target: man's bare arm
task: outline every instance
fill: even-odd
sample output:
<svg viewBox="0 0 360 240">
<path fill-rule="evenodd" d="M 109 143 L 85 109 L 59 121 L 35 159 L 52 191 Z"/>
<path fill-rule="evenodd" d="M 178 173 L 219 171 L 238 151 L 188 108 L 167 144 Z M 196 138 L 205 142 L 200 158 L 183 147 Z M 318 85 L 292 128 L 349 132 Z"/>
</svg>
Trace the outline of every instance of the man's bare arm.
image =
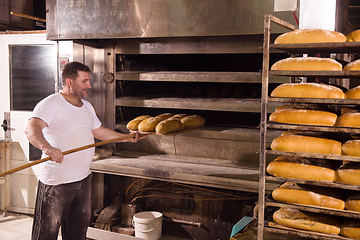
<svg viewBox="0 0 360 240">
<path fill-rule="evenodd" d="M 28 123 L 25 130 L 25 133 L 30 143 L 33 145 L 37 148 L 41 150 L 47 155 L 51 157 L 51 160 L 60 163 L 63 161 L 63 156 L 61 150 L 57 148 L 52 147 L 46 140 L 42 132 L 42 129 L 48 125 L 42 120 L 38 118 L 31 118 Z"/>
</svg>

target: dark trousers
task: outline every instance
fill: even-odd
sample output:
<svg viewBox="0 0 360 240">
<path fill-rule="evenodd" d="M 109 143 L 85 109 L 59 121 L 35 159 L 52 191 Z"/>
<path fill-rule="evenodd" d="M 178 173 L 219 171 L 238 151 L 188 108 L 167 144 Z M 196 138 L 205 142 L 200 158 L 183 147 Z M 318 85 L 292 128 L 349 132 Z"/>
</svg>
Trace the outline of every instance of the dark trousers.
<svg viewBox="0 0 360 240">
<path fill-rule="evenodd" d="M 62 238 L 64 240 L 85 240 L 87 229 L 90 223 L 91 211 L 91 174 L 86 178 L 77 182 L 53 186 L 44 184 L 39 182 L 38 187 L 34 218 L 32 232 L 32 240 L 56 240 L 58 237 L 58 231 L 61 224 Z"/>
</svg>

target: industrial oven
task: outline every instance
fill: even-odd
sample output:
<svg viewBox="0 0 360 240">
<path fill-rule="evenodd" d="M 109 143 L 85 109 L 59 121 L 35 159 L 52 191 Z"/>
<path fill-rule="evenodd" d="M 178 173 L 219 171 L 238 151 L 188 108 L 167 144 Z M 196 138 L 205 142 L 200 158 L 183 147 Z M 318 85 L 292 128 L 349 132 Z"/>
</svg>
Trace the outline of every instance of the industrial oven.
<svg viewBox="0 0 360 240">
<path fill-rule="evenodd" d="M 136 117 L 147 114 L 153 116 L 165 113 L 180 113 L 201 115 L 207 120 L 204 128 L 163 135 L 152 134 L 136 144 L 115 144 L 107 147 L 109 155 L 94 161 L 91 167 L 93 174 L 93 227 L 132 235 L 131 217 L 136 211 L 155 210 L 164 213 L 163 233 L 187 239 L 229 239 L 232 226 L 244 216 L 251 216 L 258 197 L 259 135 L 263 30 L 263 19 L 265 14 L 272 14 L 296 25 L 296 9 L 274 13 L 274 1 L 250 0 L 199 1 L 193 0 L 161 0 L 145 1 L 131 0 L 95 1 L 73 0 L 63 1 L 49 0 L 47 4 L 47 39 L 58 41 L 59 71 L 64 63 L 74 60 L 80 61 L 90 66 L 93 72 L 92 89 L 88 99 L 94 106 L 99 117 L 105 126 L 126 133 L 126 123 Z M 291 80 L 285 77 L 270 77 L 270 88 Z M 271 56 L 272 63 L 284 57 L 284 53 L 273 52 Z M 268 131 L 269 142 L 280 133 L 274 131 Z M 272 29 L 273 37 L 286 30 L 280 28 Z M 269 183 L 266 188 L 270 191 L 278 185 Z M 269 112 L 278 106 L 269 104 Z M 296 5 L 298 1 L 288 1 Z"/>
</svg>

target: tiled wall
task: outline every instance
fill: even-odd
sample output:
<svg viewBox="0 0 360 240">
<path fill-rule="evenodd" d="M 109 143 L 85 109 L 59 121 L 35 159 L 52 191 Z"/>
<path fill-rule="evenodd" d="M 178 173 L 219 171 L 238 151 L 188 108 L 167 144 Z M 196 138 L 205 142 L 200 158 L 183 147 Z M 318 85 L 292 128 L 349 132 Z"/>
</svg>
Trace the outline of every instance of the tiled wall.
<svg viewBox="0 0 360 240">
<path fill-rule="evenodd" d="M 10 13 L 11 11 L 20 13 L 32 16 L 34 16 L 33 5 L 33 0 L 0 0 L 0 31 L 9 30 L 29 30 L 34 29 L 35 21 L 30 19 L 12 15 Z"/>
</svg>

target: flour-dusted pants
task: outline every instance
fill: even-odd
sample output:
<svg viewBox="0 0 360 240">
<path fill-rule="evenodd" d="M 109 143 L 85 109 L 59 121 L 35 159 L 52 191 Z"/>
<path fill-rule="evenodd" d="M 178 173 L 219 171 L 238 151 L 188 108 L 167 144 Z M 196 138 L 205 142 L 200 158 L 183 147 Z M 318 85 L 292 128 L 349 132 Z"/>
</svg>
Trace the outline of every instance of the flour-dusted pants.
<svg viewBox="0 0 360 240">
<path fill-rule="evenodd" d="M 62 239 L 65 240 L 85 240 L 87 229 L 90 223 L 91 211 L 91 174 L 81 181 L 53 186 L 44 184 L 39 181 L 35 210 L 32 232 L 32 240 L 57 240 L 60 225 L 61 225 Z"/>
</svg>

